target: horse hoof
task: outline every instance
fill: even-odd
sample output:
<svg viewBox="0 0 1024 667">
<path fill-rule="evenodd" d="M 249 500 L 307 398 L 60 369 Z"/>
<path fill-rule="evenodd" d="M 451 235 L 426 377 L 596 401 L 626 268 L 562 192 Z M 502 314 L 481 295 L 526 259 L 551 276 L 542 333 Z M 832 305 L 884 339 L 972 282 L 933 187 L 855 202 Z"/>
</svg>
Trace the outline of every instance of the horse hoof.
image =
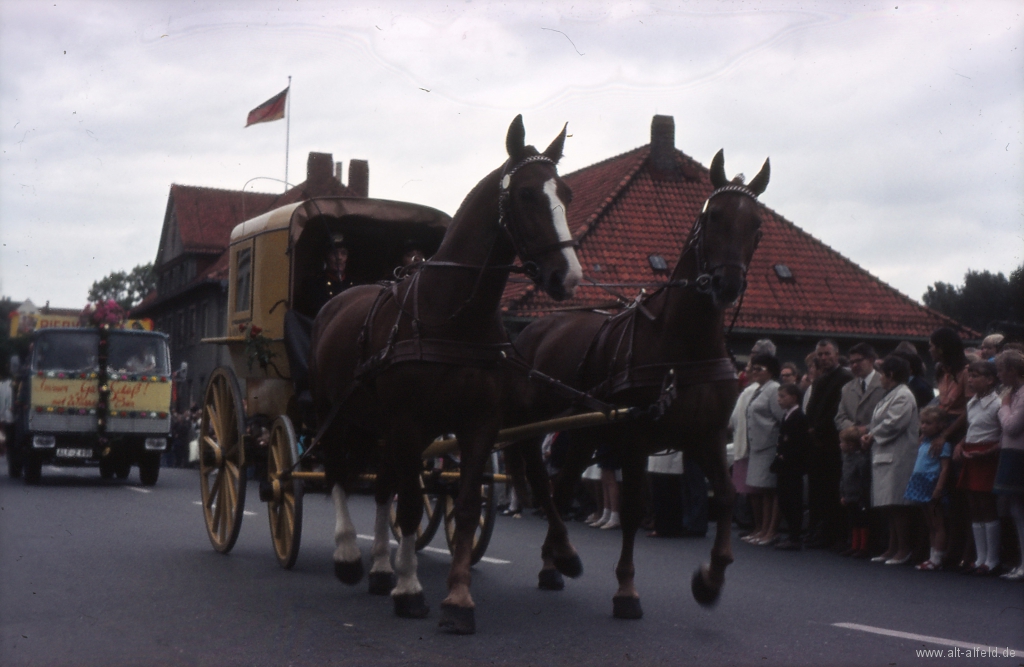
<svg viewBox="0 0 1024 667">
<path fill-rule="evenodd" d="M 422 619 L 427 617 L 429 613 L 429 607 L 426 603 L 423 591 L 415 594 L 403 594 L 393 596 L 394 609 L 397 616 L 404 618 Z"/>
<path fill-rule="evenodd" d="M 353 585 L 358 583 L 362 578 L 364 573 L 362 561 L 358 560 L 351 562 L 334 561 L 335 576 L 342 582 L 348 585 Z"/>
<path fill-rule="evenodd" d="M 613 615 L 615 618 L 632 620 L 642 619 L 643 613 L 639 598 L 631 597 L 613 597 Z"/>
<path fill-rule="evenodd" d="M 475 608 L 463 607 L 446 603 L 442 603 L 442 614 L 438 626 L 447 632 L 454 634 L 466 635 L 475 633 Z"/>
<path fill-rule="evenodd" d="M 557 571 L 571 578 L 576 578 L 582 575 L 583 571 L 583 567 L 582 562 L 577 553 L 570 557 L 562 558 L 555 558 L 554 563 Z"/>
<path fill-rule="evenodd" d="M 368 576 L 369 592 L 372 595 L 388 595 L 395 586 L 395 579 L 393 573 L 389 572 L 370 572 Z"/>
<path fill-rule="evenodd" d="M 707 607 L 714 606 L 717 602 L 720 594 L 721 588 L 715 588 L 706 582 L 702 572 L 702 568 L 698 568 L 693 575 L 691 585 L 693 595 L 695 600 L 701 605 Z"/>
<path fill-rule="evenodd" d="M 559 591 L 564 589 L 564 580 L 561 573 L 557 570 L 541 570 L 539 574 L 538 588 L 545 590 Z"/>
</svg>

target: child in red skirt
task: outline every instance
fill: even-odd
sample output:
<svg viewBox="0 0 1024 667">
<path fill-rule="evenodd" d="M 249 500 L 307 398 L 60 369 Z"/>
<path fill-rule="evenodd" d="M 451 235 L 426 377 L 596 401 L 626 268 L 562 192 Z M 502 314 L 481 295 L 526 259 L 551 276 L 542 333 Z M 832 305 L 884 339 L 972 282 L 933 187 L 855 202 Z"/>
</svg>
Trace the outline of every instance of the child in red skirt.
<svg viewBox="0 0 1024 667">
<path fill-rule="evenodd" d="M 988 361 L 975 361 L 968 366 L 968 385 L 975 395 L 967 404 L 967 434 L 954 450 L 953 459 L 962 461 L 963 465 L 957 486 L 967 492 L 977 559 L 969 571 L 983 576 L 992 573 L 999 567 L 1000 527 L 997 514 L 995 497 L 992 492 L 997 467 L 1001 432 L 998 413 L 1001 402 L 999 395 L 994 391 L 997 381 L 996 366 Z"/>
</svg>

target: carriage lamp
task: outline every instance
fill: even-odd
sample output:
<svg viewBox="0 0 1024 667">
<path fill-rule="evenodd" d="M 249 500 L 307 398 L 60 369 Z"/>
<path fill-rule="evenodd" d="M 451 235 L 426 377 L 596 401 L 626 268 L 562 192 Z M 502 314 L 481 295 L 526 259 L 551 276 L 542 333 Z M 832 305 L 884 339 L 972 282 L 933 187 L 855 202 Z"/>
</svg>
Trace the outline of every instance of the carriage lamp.
<svg viewBox="0 0 1024 667">
<path fill-rule="evenodd" d="M 153 451 L 165 451 L 167 443 L 167 438 L 150 437 L 145 439 L 144 445 L 146 450 Z"/>
<path fill-rule="evenodd" d="M 34 449 L 43 449 L 54 448 L 56 443 L 55 436 L 51 435 L 34 435 L 32 443 Z"/>
</svg>

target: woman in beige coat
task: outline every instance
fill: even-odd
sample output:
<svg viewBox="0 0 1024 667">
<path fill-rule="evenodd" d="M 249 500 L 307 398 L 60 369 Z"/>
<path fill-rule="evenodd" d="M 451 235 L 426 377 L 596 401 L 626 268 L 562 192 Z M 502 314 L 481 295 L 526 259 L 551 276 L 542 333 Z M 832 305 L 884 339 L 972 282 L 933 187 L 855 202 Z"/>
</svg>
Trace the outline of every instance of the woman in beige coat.
<svg viewBox="0 0 1024 667">
<path fill-rule="evenodd" d="M 903 496 L 915 465 L 919 436 L 919 416 L 915 397 L 906 384 L 910 374 L 910 367 L 906 360 L 891 355 L 884 360 L 881 370 L 881 384 L 886 393 L 875 407 L 868 431 L 863 437 L 863 445 L 872 447 L 872 479 L 871 504 L 882 511 L 889 523 L 889 542 L 887 550 L 871 561 L 894 565 L 905 564 L 911 558 L 910 530 L 911 508 Z"/>
</svg>

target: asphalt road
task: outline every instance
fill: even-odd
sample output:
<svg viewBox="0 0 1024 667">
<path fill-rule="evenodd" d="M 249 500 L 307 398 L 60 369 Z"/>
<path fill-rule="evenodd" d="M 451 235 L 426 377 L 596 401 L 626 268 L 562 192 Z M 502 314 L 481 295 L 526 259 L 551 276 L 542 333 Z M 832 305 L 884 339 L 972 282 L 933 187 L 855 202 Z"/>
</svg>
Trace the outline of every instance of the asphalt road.
<svg viewBox="0 0 1024 667">
<path fill-rule="evenodd" d="M 485 561 L 474 568 L 473 592 L 477 607 L 477 635 L 459 638 L 438 632 L 437 621 L 449 560 L 441 534 L 420 557 L 420 577 L 432 610 L 426 621 L 395 618 L 389 599 L 367 595 L 365 585 L 347 587 L 335 580 L 331 563 L 333 512 L 328 496 L 306 496 L 302 551 L 292 572 L 280 569 L 273 555 L 265 511 L 252 485 L 239 541 L 228 557 L 213 552 L 207 539 L 200 510 L 197 472 L 163 469 L 157 487 L 142 489 L 135 470 L 127 482 L 102 482 L 96 469 L 44 469 L 41 487 L 0 477 L 0 664 L 5 665 L 630 665 L 920 665 L 917 650 L 942 650 L 945 662 L 1024 666 L 1024 585 L 852 561 L 824 552 L 780 552 L 738 543 L 720 603 L 710 611 L 697 606 L 688 590 L 692 570 L 709 555 L 711 539 L 637 540 L 637 580 L 645 613 L 641 621 L 619 621 L 610 616 L 619 533 L 571 524 L 571 535 L 584 561 L 585 573 L 560 592 L 539 591 L 535 585 L 545 524 L 537 517 L 500 517 Z M 372 499 L 357 495 L 351 508 L 361 535 L 372 531 Z M 1017 650 L 1014 658 L 964 657 L 972 646 Z"/>
</svg>

